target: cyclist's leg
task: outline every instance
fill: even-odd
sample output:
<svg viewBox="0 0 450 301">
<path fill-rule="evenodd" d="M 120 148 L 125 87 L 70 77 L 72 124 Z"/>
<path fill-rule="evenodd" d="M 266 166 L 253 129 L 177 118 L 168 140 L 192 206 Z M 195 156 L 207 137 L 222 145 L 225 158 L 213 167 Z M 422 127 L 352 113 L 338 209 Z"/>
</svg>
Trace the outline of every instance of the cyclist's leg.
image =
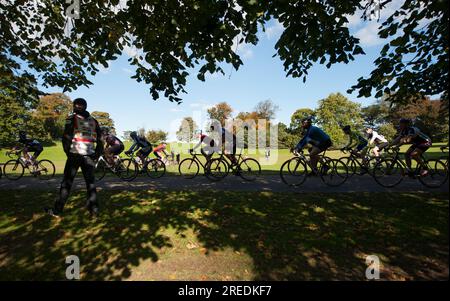
<svg viewBox="0 0 450 301">
<path fill-rule="evenodd" d="M 426 152 L 429 148 L 431 145 L 431 143 L 421 143 L 423 144 L 416 145 L 415 148 L 411 154 L 411 156 L 417 163 L 421 168 L 422 170 L 425 166 L 426 169 L 426 166 L 422 163 L 424 163 L 422 159 L 422 154 Z"/>
<path fill-rule="evenodd" d="M 110 166 L 114 165 L 113 164 L 113 146 L 109 146 L 111 147 L 107 147 L 104 151 L 105 159 Z"/>
<path fill-rule="evenodd" d="M 310 167 L 314 170 L 312 171 L 317 171 L 317 164 L 320 158 L 319 154 L 323 152 L 320 148 L 316 146 L 312 146 L 309 153 L 310 155 Z"/>
<path fill-rule="evenodd" d="M 414 151 L 416 147 L 413 145 L 409 147 L 405 154 L 405 162 L 407 166 L 409 172 L 410 170 L 411 172 L 411 153 Z"/>
<path fill-rule="evenodd" d="M 37 167 L 38 163 L 38 160 L 37 160 L 39 156 L 43 151 L 43 148 L 41 147 L 39 148 L 34 149 L 34 152 L 32 156 L 30 156 L 31 158 L 31 160 L 34 166 Z"/>
<path fill-rule="evenodd" d="M 380 153 L 379 154 L 380 149 L 378 145 L 375 145 L 372 150 L 374 157 L 379 157 Z"/>
</svg>

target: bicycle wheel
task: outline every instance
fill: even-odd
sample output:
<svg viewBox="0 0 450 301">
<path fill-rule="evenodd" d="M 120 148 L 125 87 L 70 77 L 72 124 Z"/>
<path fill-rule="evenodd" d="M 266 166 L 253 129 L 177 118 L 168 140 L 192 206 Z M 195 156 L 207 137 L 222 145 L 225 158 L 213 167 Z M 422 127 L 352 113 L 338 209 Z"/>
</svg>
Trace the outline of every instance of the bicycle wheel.
<svg viewBox="0 0 450 301">
<path fill-rule="evenodd" d="M 131 181 L 135 179 L 137 177 L 138 173 L 138 168 L 137 164 L 134 160 L 130 159 L 120 159 L 120 162 L 117 168 L 117 172 L 116 172 L 120 179 L 124 180 L 125 181 Z"/>
<path fill-rule="evenodd" d="M 373 172 L 375 167 L 378 163 L 380 160 L 380 158 L 373 157 L 369 159 L 367 163 L 368 173 L 372 176 L 373 176 Z"/>
<path fill-rule="evenodd" d="M 280 176 L 282 180 L 286 185 L 293 186 L 299 186 L 303 184 L 306 179 L 308 170 L 307 171 L 307 166 L 303 159 L 295 157 L 284 162 L 280 169 Z"/>
<path fill-rule="evenodd" d="M 159 178 L 160 178 L 164 175 L 166 171 L 166 167 L 163 161 L 157 158 L 155 159 L 151 159 L 148 163 L 146 168 L 146 172 L 148 176 L 154 179 Z"/>
<path fill-rule="evenodd" d="M 103 179 L 106 174 L 106 165 L 104 161 L 98 161 L 95 167 L 94 174 L 96 181 L 100 181 Z"/>
<path fill-rule="evenodd" d="M 37 166 L 38 166 L 36 173 L 39 179 L 44 180 L 49 180 L 54 177 L 55 173 L 55 167 L 53 163 L 49 160 L 44 159 L 39 161 Z"/>
<path fill-rule="evenodd" d="M 14 160 L 14 159 L 6 162 L 3 167 L 3 172 L 6 178 L 10 180 L 18 180 L 23 176 L 25 167 L 23 165 L 19 160 Z"/>
<path fill-rule="evenodd" d="M 223 159 L 219 158 L 215 158 L 208 161 L 205 166 L 205 176 L 209 179 L 213 181 L 218 181 L 224 178 L 228 175 L 229 171 L 228 163 Z"/>
<path fill-rule="evenodd" d="M 180 162 L 178 169 L 180 175 L 187 179 L 191 179 L 197 176 L 199 172 L 199 165 L 194 159 L 190 158 L 186 158 Z"/>
<path fill-rule="evenodd" d="M 348 168 L 346 164 L 342 160 L 336 159 L 330 159 L 323 162 L 319 170 L 320 176 L 323 182 L 328 185 L 334 187 L 339 186 L 345 183 L 348 178 Z"/>
<path fill-rule="evenodd" d="M 373 176 L 376 182 L 380 185 L 387 188 L 391 188 L 401 183 L 403 179 L 404 175 L 404 169 L 401 163 L 397 160 L 390 158 L 386 158 L 379 161 L 375 166 L 373 170 Z"/>
<path fill-rule="evenodd" d="M 241 177 L 245 180 L 250 181 L 254 181 L 261 173 L 261 168 L 259 162 L 255 159 L 251 158 L 247 158 L 242 161 L 239 165 L 239 173 Z"/>
<path fill-rule="evenodd" d="M 349 157 L 345 157 L 341 159 L 346 165 L 348 169 L 348 176 L 351 177 L 357 172 L 357 164 L 354 159 L 350 156 Z"/>
<path fill-rule="evenodd" d="M 448 172 L 446 168 L 445 163 L 440 160 L 436 159 L 431 159 L 424 163 L 427 167 L 428 172 L 427 175 L 418 177 L 420 182 L 427 187 L 432 188 L 436 188 L 440 187 L 445 184 L 448 178 Z"/>
</svg>

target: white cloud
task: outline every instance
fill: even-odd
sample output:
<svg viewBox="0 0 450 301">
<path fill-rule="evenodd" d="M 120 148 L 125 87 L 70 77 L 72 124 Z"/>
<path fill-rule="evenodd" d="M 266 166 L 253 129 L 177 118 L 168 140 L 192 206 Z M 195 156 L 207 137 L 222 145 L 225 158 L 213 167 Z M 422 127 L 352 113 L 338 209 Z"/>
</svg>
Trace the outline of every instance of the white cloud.
<svg viewBox="0 0 450 301">
<path fill-rule="evenodd" d="M 233 51 L 244 59 L 248 59 L 253 57 L 253 52 L 251 48 L 253 46 L 252 44 L 248 44 L 244 42 L 239 44 L 238 43 L 242 38 L 243 36 L 240 34 L 236 36 L 233 42 L 232 48 L 232 52 Z"/>
<path fill-rule="evenodd" d="M 124 73 L 132 74 L 133 72 L 133 71 L 127 68 L 122 68 L 122 71 L 126 72 Z"/>
<path fill-rule="evenodd" d="M 168 110 L 171 112 L 183 112 L 183 110 L 178 108 L 172 108 Z"/>
<path fill-rule="evenodd" d="M 383 40 L 378 37 L 378 28 L 380 24 L 379 24 L 375 22 L 371 22 L 366 26 L 362 28 L 355 33 L 355 37 L 359 38 L 360 40 L 361 45 L 371 47 L 369 46 L 373 46 L 378 45 L 383 43 Z"/>
<path fill-rule="evenodd" d="M 274 20 L 273 25 L 270 26 L 265 29 L 265 32 L 267 39 L 271 40 L 272 39 L 279 36 L 283 32 L 285 28 L 284 27 L 278 20 Z"/>
</svg>

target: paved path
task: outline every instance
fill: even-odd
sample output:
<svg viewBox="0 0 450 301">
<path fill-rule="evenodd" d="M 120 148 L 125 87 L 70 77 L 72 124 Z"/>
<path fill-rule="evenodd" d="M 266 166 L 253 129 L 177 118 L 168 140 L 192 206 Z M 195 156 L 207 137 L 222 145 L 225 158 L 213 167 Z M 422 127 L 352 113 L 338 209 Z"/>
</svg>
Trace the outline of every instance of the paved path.
<svg viewBox="0 0 450 301">
<path fill-rule="evenodd" d="M 259 178 L 253 182 L 247 182 L 236 176 L 229 176 L 223 180 L 218 182 L 212 182 L 203 176 L 198 176 L 193 179 L 187 179 L 177 176 L 166 176 L 156 180 L 145 177 L 140 177 L 131 182 L 124 182 L 117 178 L 109 177 L 98 183 L 99 189 L 124 190 L 142 190 L 146 189 L 157 190 L 203 190 L 210 189 L 214 190 L 249 191 L 300 192 L 326 192 L 330 193 L 337 192 L 418 192 L 422 191 L 437 192 L 449 192 L 449 188 L 448 184 L 439 188 L 431 189 L 424 186 L 417 180 L 406 178 L 397 187 L 388 189 L 380 186 L 369 175 L 361 176 L 355 176 L 347 180 L 347 182 L 338 187 L 330 187 L 324 184 L 320 178 L 308 178 L 301 187 L 293 188 L 285 185 L 277 175 L 266 175 Z M 20 179 L 19 181 L 10 181 L 4 178 L 0 178 L 0 190 L 5 189 L 26 189 L 49 190 L 58 190 L 61 177 L 57 177 L 49 181 L 41 181 L 35 178 L 28 177 Z M 84 182 L 81 177 L 77 177 L 75 181 L 74 189 L 85 189 Z"/>
</svg>

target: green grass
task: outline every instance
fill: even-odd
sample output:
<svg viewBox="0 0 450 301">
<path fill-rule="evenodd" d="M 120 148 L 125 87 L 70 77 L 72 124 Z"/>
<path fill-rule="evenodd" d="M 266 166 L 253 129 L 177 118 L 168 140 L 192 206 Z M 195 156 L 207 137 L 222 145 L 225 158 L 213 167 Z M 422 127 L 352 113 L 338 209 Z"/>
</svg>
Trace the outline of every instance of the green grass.
<svg viewBox="0 0 450 301">
<path fill-rule="evenodd" d="M 389 193 L 292 194 L 294 193 L 187 191 L 103 191 L 99 192 L 103 213 L 97 220 L 90 220 L 83 206 L 85 193 L 77 192 L 71 197 L 62 220 L 58 221 L 41 213 L 41 209 L 55 198 L 55 191 L 1 191 L 0 214 L 0 280 L 65 280 L 65 256 L 76 255 L 80 258 L 82 279 L 87 280 L 290 280 L 365 280 L 365 255 L 377 254 L 382 262 L 381 279 L 395 280 L 448 279 L 449 213 L 449 194 Z"/>
<path fill-rule="evenodd" d="M 277 159 L 273 161 L 267 161 L 264 156 L 264 151 L 256 154 L 247 154 L 247 156 L 257 159 L 260 162 L 263 173 L 270 174 L 278 173 L 283 163 L 293 156 L 287 149 L 279 149 L 281 150 L 271 152 L 272 157 Z M 50 159 L 56 165 L 56 174 L 62 174 L 63 172 L 66 157 L 62 149 L 60 142 L 56 142 L 54 146 L 46 147 L 40 157 L 42 159 Z M 434 143 L 433 146 L 426 153 L 428 158 L 439 158 L 444 155 L 438 148 L 446 143 Z M 334 158 L 339 158 L 349 156 L 339 151 L 327 151 L 327 156 Z M 0 164 L 5 162 L 10 159 L 5 156 L 6 149 L 0 149 Z M 178 174 L 178 166 L 168 166 L 166 171 L 170 174 Z M 191 156 L 188 154 L 181 154 L 181 160 Z M 406 145 L 401 148 L 402 153 L 410 146 Z M 125 142 L 125 146 L 126 150 L 130 146 L 130 142 Z M 126 157 L 122 153 L 121 157 Z M 155 157 L 152 154 L 151 157 Z"/>
</svg>

